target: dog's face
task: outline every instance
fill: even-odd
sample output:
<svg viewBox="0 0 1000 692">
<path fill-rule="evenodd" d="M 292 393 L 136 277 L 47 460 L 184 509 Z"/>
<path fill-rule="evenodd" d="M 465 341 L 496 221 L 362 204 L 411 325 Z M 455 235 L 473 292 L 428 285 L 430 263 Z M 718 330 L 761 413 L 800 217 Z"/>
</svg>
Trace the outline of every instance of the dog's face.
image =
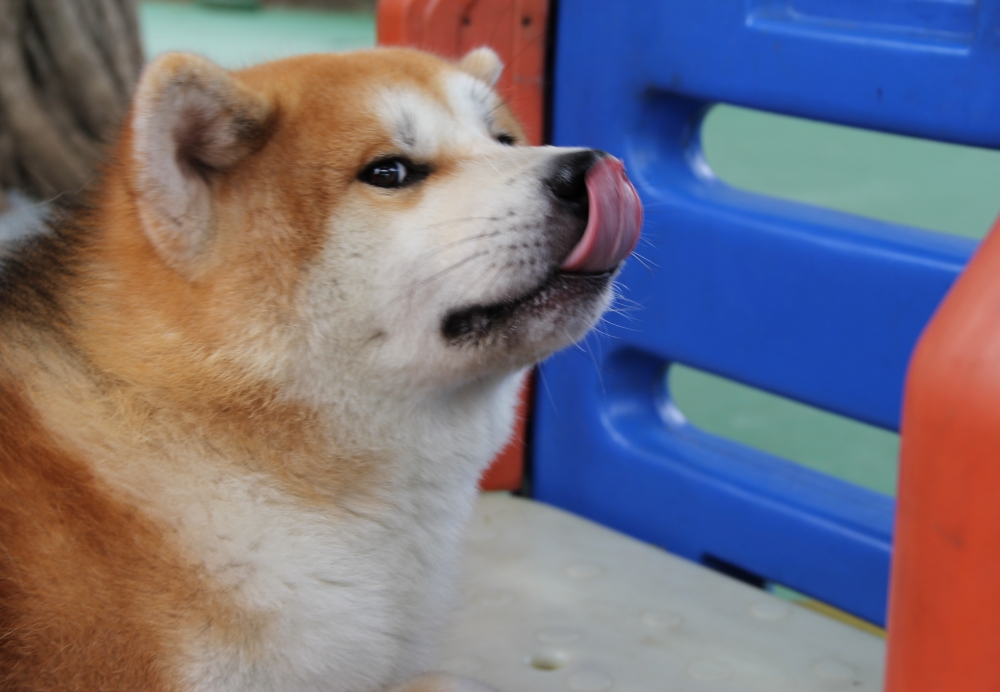
<svg viewBox="0 0 1000 692">
<path fill-rule="evenodd" d="M 638 238 L 642 208 L 618 161 L 597 151 L 526 146 L 519 126 L 491 87 L 503 67 L 490 50 L 473 51 L 457 66 L 413 51 L 394 50 L 297 58 L 230 74 L 194 56 L 170 55 L 153 63 L 139 86 L 130 134 L 141 223 L 159 258 L 185 282 L 206 288 L 206 315 L 199 323 L 227 343 L 242 344 L 241 355 L 304 384 L 322 381 L 333 362 L 366 379 L 383 377 L 395 386 L 440 387 L 523 367 L 584 336 L 609 304 L 612 278 Z"/>
</svg>

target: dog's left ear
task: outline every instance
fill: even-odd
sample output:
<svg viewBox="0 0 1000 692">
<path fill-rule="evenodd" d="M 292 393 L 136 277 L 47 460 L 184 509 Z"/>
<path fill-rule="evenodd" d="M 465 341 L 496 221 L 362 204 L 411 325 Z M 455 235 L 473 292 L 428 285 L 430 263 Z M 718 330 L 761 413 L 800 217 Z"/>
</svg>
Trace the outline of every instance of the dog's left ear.
<svg viewBox="0 0 1000 692">
<path fill-rule="evenodd" d="M 504 65 L 496 52 L 487 47 L 480 47 L 469 52 L 458 63 L 459 69 L 484 82 L 493 88 L 504 70 Z"/>
<path fill-rule="evenodd" d="M 268 137 L 275 108 L 268 98 L 250 89 L 221 67 L 200 56 L 181 53 L 168 53 L 154 60 L 145 70 L 138 85 L 131 115 L 132 157 L 136 170 L 137 200 L 144 231 L 164 261 L 182 273 L 188 272 L 212 230 L 213 202 L 213 184 L 216 179 L 262 146 Z"/>
</svg>

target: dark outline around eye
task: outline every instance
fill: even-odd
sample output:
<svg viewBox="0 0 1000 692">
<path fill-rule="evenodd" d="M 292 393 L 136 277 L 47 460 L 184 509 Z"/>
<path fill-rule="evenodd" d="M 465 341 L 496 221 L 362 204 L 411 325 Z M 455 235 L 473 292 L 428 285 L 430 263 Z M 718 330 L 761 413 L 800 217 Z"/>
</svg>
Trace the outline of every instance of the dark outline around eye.
<svg viewBox="0 0 1000 692">
<path fill-rule="evenodd" d="M 496 141 L 503 145 L 508 146 L 515 146 L 517 143 L 516 139 L 511 135 L 507 133 L 501 133 L 495 136 Z"/>
<path fill-rule="evenodd" d="M 373 187 L 390 190 L 409 187 L 424 180 L 431 172 L 430 166 L 414 163 L 405 156 L 390 156 L 380 158 L 371 162 L 362 169 L 358 175 L 358 179 L 362 182 Z M 376 169 L 397 164 L 402 164 L 406 170 L 406 174 L 401 183 L 384 185 L 374 181 L 370 177 Z"/>
</svg>

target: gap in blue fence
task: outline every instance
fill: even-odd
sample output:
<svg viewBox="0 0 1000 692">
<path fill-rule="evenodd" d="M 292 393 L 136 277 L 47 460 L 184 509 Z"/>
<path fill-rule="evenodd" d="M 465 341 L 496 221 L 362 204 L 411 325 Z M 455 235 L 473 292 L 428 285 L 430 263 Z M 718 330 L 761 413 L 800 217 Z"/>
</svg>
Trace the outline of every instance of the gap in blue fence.
<svg viewBox="0 0 1000 692">
<path fill-rule="evenodd" d="M 702 143 L 706 158 L 716 175 L 729 184 L 742 189 L 886 221 L 973 238 L 983 237 L 1000 211 L 1000 151 L 949 144 L 817 122 L 720 104 L 710 111 L 702 127 Z"/>
<path fill-rule="evenodd" d="M 706 431 L 873 490 L 894 496 L 897 482 L 899 435 L 691 368 L 676 364 L 668 370 L 669 388 L 674 403 L 690 423 Z"/>
</svg>

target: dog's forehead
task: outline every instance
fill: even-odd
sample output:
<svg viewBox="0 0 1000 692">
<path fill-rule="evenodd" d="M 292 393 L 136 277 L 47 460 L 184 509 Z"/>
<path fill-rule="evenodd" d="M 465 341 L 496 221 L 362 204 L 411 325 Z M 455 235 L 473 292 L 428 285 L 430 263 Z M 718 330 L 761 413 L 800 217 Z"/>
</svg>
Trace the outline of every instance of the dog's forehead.
<svg viewBox="0 0 1000 692">
<path fill-rule="evenodd" d="M 394 144 L 414 156 L 433 157 L 445 149 L 456 147 L 469 147 L 489 140 L 494 123 L 494 115 L 501 102 L 498 96 L 483 82 L 458 70 L 441 74 L 441 89 L 434 93 L 409 84 L 390 85 L 380 90 L 378 96 L 378 112 Z"/>
</svg>

